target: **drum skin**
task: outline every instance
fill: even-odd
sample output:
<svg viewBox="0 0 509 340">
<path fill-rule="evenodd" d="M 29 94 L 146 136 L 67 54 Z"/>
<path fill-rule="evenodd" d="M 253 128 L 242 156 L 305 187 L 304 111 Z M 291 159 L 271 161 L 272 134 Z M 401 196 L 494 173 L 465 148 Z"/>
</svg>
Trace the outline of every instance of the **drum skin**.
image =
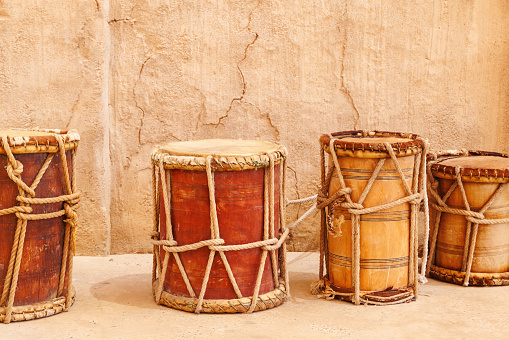
<svg viewBox="0 0 509 340">
<path fill-rule="evenodd" d="M 410 204 L 405 203 L 395 207 L 369 214 L 361 215 L 360 224 L 360 291 L 381 291 L 404 288 L 408 287 L 409 256 Z M 352 292 L 352 243 L 351 216 L 345 208 L 335 208 L 334 213 L 334 224 L 337 225 L 337 219 L 342 215 L 345 219 L 340 228 L 341 235 L 337 236 L 328 235 L 329 267 L 328 277 L 334 287 L 341 291 Z M 392 159 L 387 158 L 379 174 L 363 204 L 365 208 L 386 204 L 406 196 L 403 184 Z M 362 158 L 346 156 L 339 156 L 338 160 L 346 186 L 352 189 L 351 197 L 353 202 L 357 202 L 379 160 L 375 158 Z M 410 187 L 412 182 L 415 156 L 397 157 L 407 182 Z M 329 187 L 329 196 L 333 195 L 340 187 L 337 171 L 335 168 Z"/>
<path fill-rule="evenodd" d="M 509 272 L 509 224 L 500 224 L 484 225 L 480 224 L 478 231 L 471 271 L 473 273 L 500 273 Z M 442 268 L 461 271 L 465 240 L 467 221 L 463 216 L 444 212 L 441 216 L 438 234 L 435 261 L 435 265 Z M 472 182 L 462 181 L 471 210 L 478 212 L 496 190 L 500 183 Z M 487 219 L 496 219 L 509 218 L 509 188 L 507 186 L 484 214 Z M 450 208 L 465 209 L 460 189 L 456 188 L 446 203 Z M 439 181 L 438 193 L 442 198 L 455 180 L 434 177 Z M 435 215 L 434 210 L 432 210 L 430 226 L 434 227 Z"/>
<path fill-rule="evenodd" d="M 64 218 L 58 217 L 50 219 L 35 221 L 28 221 L 16 293 L 14 302 L 14 306 L 30 305 L 50 300 L 57 297 L 57 292 L 61 267 L 65 227 Z M 5 278 L 8 268 L 18 218 L 13 214 L 0 216 L 0 291 L 3 290 Z M 54 197 L 65 195 L 64 186 L 65 188 L 60 155 L 56 153 L 35 191 L 37 197 Z M 6 165 L 6 155 L 0 155 L 0 209 L 10 208 L 17 205 L 16 198 L 18 191 L 16 184 L 9 178 L 5 170 Z M 47 157 L 47 153 L 34 153 L 32 154 L 18 154 L 14 156 L 23 164 L 22 180 L 30 186 Z M 63 209 L 63 203 L 58 203 L 33 205 L 33 214 L 53 212 Z M 68 169 L 72 172 L 71 161 L 71 151 L 66 151 Z M 65 284 L 63 295 L 66 294 Z"/>
<path fill-rule="evenodd" d="M 263 240 L 264 220 L 264 174 L 268 169 L 260 168 L 240 171 L 218 171 L 214 173 L 216 203 L 220 234 L 226 245 L 244 244 Z M 202 171 L 195 171 L 175 169 L 166 172 L 170 178 L 171 204 L 171 220 L 174 238 L 180 246 L 210 239 L 210 209 L 209 192 L 206 173 Z M 240 290 L 243 296 L 253 296 L 262 254 L 261 247 L 247 250 L 230 251 L 225 254 Z M 217 252 L 213 263 L 204 299 L 233 299 L 237 298 L 225 268 Z M 196 250 L 178 253 L 194 290 L 197 295 L 200 293 L 210 251 L 206 246 Z M 182 276 L 173 256 L 170 256 L 170 261 L 164 280 L 164 290 L 171 294 L 190 297 Z M 266 260 L 259 293 L 264 294 L 277 288 L 280 284 L 273 281 L 271 260 L 269 256 Z M 276 164 L 274 173 L 275 203 L 275 237 L 278 237 L 279 221 L 279 164 Z M 161 239 L 165 239 L 167 227 L 164 199 L 161 194 L 160 209 L 160 227 Z M 165 251 L 161 248 L 161 261 L 164 257 Z"/>
</svg>

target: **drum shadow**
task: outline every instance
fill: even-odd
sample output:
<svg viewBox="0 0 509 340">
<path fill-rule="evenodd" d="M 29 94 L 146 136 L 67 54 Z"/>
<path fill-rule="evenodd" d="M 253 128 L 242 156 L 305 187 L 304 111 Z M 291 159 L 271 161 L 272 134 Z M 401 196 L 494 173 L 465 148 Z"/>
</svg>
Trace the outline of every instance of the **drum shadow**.
<svg viewBox="0 0 509 340">
<path fill-rule="evenodd" d="M 161 307 L 155 303 L 152 293 L 151 274 L 133 274 L 112 278 L 95 284 L 90 288 L 90 292 L 96 299 L 115 303 L 119 304 L 144 308 L 157 309 Z"/>
<path fill-rule="evenodd" d="M 303 303 L 298 300 L 316 300 L 317 298 L 316 296 L 311 294 L 310 291 L 311 283 L 317 280 L 317 276 L 315 273 L 303 272 L 289 272 L 290 290 L 291 296 L 289 300 L 293 303 Z"/>
</svg>

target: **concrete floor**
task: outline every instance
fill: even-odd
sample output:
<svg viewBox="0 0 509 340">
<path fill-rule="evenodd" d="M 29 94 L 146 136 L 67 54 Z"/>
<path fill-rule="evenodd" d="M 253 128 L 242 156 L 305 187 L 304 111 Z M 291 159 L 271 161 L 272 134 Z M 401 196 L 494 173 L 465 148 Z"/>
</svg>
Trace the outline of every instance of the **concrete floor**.
<svg viewBox="0 0 509 340">
<path fill-rule="evenodd" d="M 509 339 L 509 287 L 462 287 L 430 279 L 428 283 L 421 286 L 419 299 L 415 302 L 391 306 L 356 306 L 348 302 L 323 300 L 309 294 L 309 284 L 317 278 L 318 253 L 289 253 L 289 265 L 292 295 L 288 302 L 276 308 L 248 315 L 242 314 L 228 315 L 192 314 L 156 305 L 151 295 L 151 255 L 121 255 L 105 257 L 75 257 L 74 282 L 77 292 L 77 300 L 69 312 L 42 319 L 0 325 L 0 339 L 200 339 L 204 338 L 215 339 L 235 338 L 250 339 L 409 339 L 465 339 L 486 338 Z"/>
</svg>

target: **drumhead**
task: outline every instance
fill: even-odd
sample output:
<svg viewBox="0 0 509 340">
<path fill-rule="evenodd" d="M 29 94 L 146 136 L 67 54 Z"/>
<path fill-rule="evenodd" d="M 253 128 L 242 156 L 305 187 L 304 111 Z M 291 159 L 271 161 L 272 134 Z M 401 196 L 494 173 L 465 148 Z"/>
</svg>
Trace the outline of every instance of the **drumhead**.
<svg viewBox="0 0 509 340">
<path fill-rule="evenodd" d="M 67 131 L 63 130 L 36 129 L 32 130 L 14 129 L 0 129 L 0 136 L 6 137 L 11 150 L 14 154 L 33 153 L 54 153 L 58 151 L 58 143 L 56 135 L 60 135 L 63 139 L 66 150 L 71 150 L 77 148 L 80 137 L 76 130 L 71 130 Z M 5 154 L 5 151 L 1 142 L 0 145 L 0 154 Z"/>
<path fill-rule="evenodd" d="M 364 158 L 386 158 L 390 156 L 383 143 L 390 143 L 395 154 L 398 157 L 418 154 L 424 148 L 424 143 L 418 135 L 407 133 L 376 131 L 369 132 L 361 131 L 346 131 L 344 132 L 338 132 L 330 134 L 322 135 L 320 139 L 324 146 L 324 150 L 329 153 L 331 136 L 334 140 L 334 147 L 335 151 L 338 156 L 346 156 Z"/>
<path fill-rule="evenodd" d="M 176 142 L 170 143 L 162 147 L 161 151 L 169 153 L 171 155 L 185 156 L 206 157 L 210 155 L 215 156 L 223 157 L 236 156 L 241 156 L 262 155 L 266 153 L 272 153 L 276 151 L 280 148 L 279 146 L 270 142 L 253 140 L 214 139 L 207 139 L 204 140 Z"/>
<path fill-rule="evenodd" d="M 504 183 L 509 182 L 509 159 L 507 155 L 485 152 L 479 152 L 482 153 L 478 155 L 460 156 L 449 156 L 445 155 L 443 160 L 440 160 L 431 166 L 432 175 L 439 178 L 451 179 L 456 178 L 456 167 L 461 166 L 461 172 L 462 180 L 470 182 L 497 182 Z"/>
<path fill-rule="evenodd" d="M 157 165 L 163 163 L 166 169 L 205 170 L 206 163 L 209 156 L 212 157 L 211 164 L 213 170 L 218 171 L 238 171 L 270 166 L 270 159 L 269 155 L 273 155 L 274 163 L 277 164 L 286 158 L 286 149 L 279 145 L 267 141 L 249 140 L 219 139 L 205 139 L 207 140 L 186 141 L 170 143 L 156 150 L 152 154 L 152 162 Z"/>
</svg>

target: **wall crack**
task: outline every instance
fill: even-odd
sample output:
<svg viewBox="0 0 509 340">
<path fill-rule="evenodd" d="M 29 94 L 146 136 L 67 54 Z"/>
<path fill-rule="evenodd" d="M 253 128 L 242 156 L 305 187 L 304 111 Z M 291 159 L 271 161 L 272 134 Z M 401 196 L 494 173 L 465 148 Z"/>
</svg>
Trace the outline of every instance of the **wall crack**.
<svg viewBox="0 0 509 340">
<path fill-rule="evenodd" d="M 234 102 L 241 102 L 244 97 L 246 92 L 247 86 L 243 72 L 240 66 L 241 63 L 247 59 L 247 54 L 250 47 L 254 45 L 257 40 L 259 36 L 257 32 L 252 32 L 250 25 L 252 20 L 252 16 L 254 12 L 260 5 L 260 0 L 259 0 L 256 5 L 253 9 L 249 14 L 248 18 L 248 22 L 246 26 L 247 31 L 254 34 L 253 40 L 249 43 L 247 45 L 244 51 L 244 55 L 242 59 L 237 62 L 237 69 L 240 75 L 242 83 L 242 92 L 240 96 L 233 98 L 227 110 L 225 115 L 221 116 L 216 124 L 207 124 L 210 125 L 215 125 L 217 129 L 217 127 L 221 124 L 223 119 L 227 118 L 233 106 Z"/>
<path fill-rule="evenodd" d="M 125 18 L 115 19 L 116 18 L 109 20 L 108 23 L 109 24 L 122 22 L 126 22 L 133 23 L 133 25 L 136 21 L 136 19 L 129 18 Z"/>
<path fill-rule="evenodd" d="M 357 130 L 357 126 L 359 122 L 360 118 L 360 113 L 357 108 L 351 95 L 349 88 L 345 84 L 344 70 L 345 66 L 344 65 L 346 53 L 346 49 L 348 41 L 348 35 L 345 29 L 343 34 L 343 46 L 342 51 L 341 68 L 340 81 L 341 90 L 346 96 L 348 101 L 352 107 L 355 112 L 356 116 L 354 119 L 354 123 L 353 130 Z M 348 16 L 348 5 L 347 3 L 343 16 Z M 338 30 L 341 35 L 342 32 L 340 26 L 338 24 Z"/>
<path fill-rule="evenodd" d="M 287 164 L 287 169 L 291 171 L 294 175 L 295 181 L 295 190 L 297 197 L 296 199 L 300 199 L 299 187 L 298 183 L 297 172 L 293 168 L 288 165 Z M 299 216 L 300 215 L 301 203 L 298 204 L 297 216 Z"/>
<path fill-rule="evenodd" d="M 272 128 L 274 128 L 274 129 L 276 133 L 276 141 L 279 142 L 280 140 L 280 132 L 277 126 L 274 124 L 273 123 L 270 117 L 270 114 L 268 113 L 267 112 L 266 116 L 269 123 Z M 259 109 L 258 106 L 257 109 Z"/>
<path fill-rule="evenodd" d="M 142 116 L 140 120 L 140 124 L 139 128 L 138 137 L 139 145 L 143 144 L 141 140 L 141 135 L 144 124 L 145 114 L 145 110 L 139 105 L 137 100 L 136 97 L 136 87 L 141 78 L 142 73 L 146 64 L 152 57 L 153 56 L 149 56 L 142 64 L 139 73 L 138 78 L 135 83 L 132 90 L 133 95 L 133 99 L 135 103 L 136 108 L 137 108 L 142 112 Z"/>
</svg>

